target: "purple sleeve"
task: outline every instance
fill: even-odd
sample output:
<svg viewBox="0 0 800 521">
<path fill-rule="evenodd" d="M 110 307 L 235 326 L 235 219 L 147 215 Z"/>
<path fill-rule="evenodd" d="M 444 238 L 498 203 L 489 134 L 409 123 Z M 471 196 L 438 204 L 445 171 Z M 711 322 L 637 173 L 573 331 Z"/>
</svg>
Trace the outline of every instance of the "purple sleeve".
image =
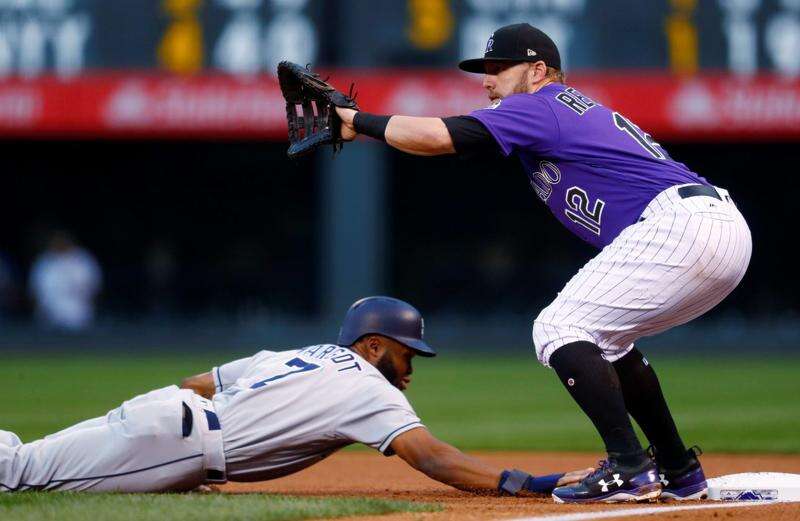
<svg viewBox="0 0 800 521">
<path fill-rule="evenodd" d="M 504 99 L 491 108 L 479 109 L 469 114 L 481 122 L 493 136 L 506 156 L 514 153 L 520 149 L 524 149 L 537 154 L 546 154 L 552 151 L 559 140 L 560 132 L 557 120 L 551 108 L 543 98 L 534 94 L 517 94 Z"/>
</svg>

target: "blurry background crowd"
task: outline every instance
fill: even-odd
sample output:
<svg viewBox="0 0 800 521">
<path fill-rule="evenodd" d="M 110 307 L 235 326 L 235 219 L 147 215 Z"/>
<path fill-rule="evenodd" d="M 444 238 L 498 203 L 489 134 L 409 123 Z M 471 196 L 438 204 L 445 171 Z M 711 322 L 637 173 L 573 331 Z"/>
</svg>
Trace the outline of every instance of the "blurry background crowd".
<svg viewBox="0 0 800 521">
<path fill-rule="evenodd" d="M 273 73 L 279 59 L 314 64 L 344 90 L 355 80 L 361 106 L 370 112 L 439 115 L 463 114 L 487 104 L 479 80 L 454 69 L 460 58 L 481 56 L 490 32 L 502 25 L 524 20 L 548 32 L 560 47 L 569 84 L 626 115 L 654 136 L 674 157 L 730 192 L 752 226 L 755 246 L 751 267 L 740 288 L 705 320 L 672 333 L 662 343 L 687 346 L 790 348 L 800 340 L 800 282 L 793 253 L 799 193 L 796 173 L 800 149 L 800 0 L 309 0 L 152 0 L 131 3 L 88 0 L 0 0 L 0 153 L 3 159 L 0 221 L 0 347 L 141 342 L 144 336 L 194 345 L 283 345 L 333 339 L 346 306 L 361 295 L 385 293 L 412 301 L 427 315 L 430 335 L 453 347 L 529 346 L 531 321 L 594 251 L 561 228 L 535 196 L 525 173 L 516 162 L 497 157 L 469 161 L 413 158 L 364 139 L 350 145 L 335 159 L 325 152 L 296 162 L 286 160 L 284 106 Z"/>
</svg>

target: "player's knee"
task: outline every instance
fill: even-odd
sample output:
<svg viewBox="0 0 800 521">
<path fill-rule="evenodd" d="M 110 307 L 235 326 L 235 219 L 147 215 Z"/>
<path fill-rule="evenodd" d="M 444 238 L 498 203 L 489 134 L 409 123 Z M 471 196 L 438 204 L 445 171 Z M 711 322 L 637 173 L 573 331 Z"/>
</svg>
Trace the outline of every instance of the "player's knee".
<svg viewBox="0 0 800 521">
<path fill-rule="evenodd" d="M 542 320 L 540 315 L 540 317 L 535 318 L 532 329 L 532 338 L 536 354 L 539 361 L 545 365 L 547 365 L 545 352 L 552 341 L 552 335 L 556 328 Z"/>
<path fill-rule="evenodd" d="M 545 340 L 546 333 L 544 329 L 544 325 L 538 318 L 533 322 L 532 333 L 532 338 L 534 346 L 538 354 Z"/>
<path fill-rule="evenodd" d="M 582 329 L 574 324 L 548 321 L 550 320 L 543 319 L 544 312 L 534 321 L 532 333 L 533 341 L 538 359 L 544 366 L 549 366 L 549 359 L 556 350 L 563 346 L 573 342 L 585 341 L 596 343 L 595 339 L 591 333 Z"/>
</svg>

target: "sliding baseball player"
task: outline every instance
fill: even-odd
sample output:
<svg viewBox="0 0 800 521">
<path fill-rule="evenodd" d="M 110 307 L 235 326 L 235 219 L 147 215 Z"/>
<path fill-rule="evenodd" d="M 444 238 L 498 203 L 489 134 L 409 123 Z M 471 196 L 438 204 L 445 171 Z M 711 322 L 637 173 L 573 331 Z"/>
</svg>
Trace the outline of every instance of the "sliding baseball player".
<svg viewBox="0 0 800 521">
<path fill-rule="evenodd" d="M 591 470 L 535 477 L 520 470 L 501 470 L 490 466 L 435 438 L 424 426 L 401 391 L 410 385 L 414 355 L 433 357 L 436 353 L 423 339 L 423 319 L 417 310 L 406 302 L 386 297 L 370 297 L 356 302 L 346 315 L 337 344 L 322 344 L 283 352 L 266 351 L 219 366 L 207 373 L 185 379 L 181 388 L 170 386 L 133 398 L 104 416 L 84 422 L 39 440 L 24 444 L 15 434 L 0 430 L 0 492 L 31 490 L 54 490 L 139 492 L 186 491 L 210 483 L 263 481 L 288 475 L 321 461 L 343 447 L 359 441 L 389 456 L 395 454 L 429 477 L 462 490 L 511 494 L 548 493 L 557 485 L 576 483 Z"/>
</svg>

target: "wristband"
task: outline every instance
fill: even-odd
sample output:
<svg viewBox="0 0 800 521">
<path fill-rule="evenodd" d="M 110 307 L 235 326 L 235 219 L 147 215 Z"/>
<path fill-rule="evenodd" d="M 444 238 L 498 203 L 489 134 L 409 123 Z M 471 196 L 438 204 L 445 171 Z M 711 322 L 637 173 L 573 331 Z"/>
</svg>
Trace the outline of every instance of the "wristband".
<svg viewBox="0 0 800 521">
<path fill-rule="evenodd" d="M 353 121 L 353 125 L 356 132 L 385 142 L 385 132 L 391 115 L 376 115 L 359 111 L 354 116 Z"/>
<path fill-rule="evenodd" d="M 550 494 L 556 486 L 558 481 L 565 475 L 562 473 L 535 477 L 523 471 L 515 469 L 513 471 L 505 470 L 501 473 L 501 477 L 498 486 L 498 490 L 515 496 L 520 490 L 540 494 Z"/>
<path fill-rule="evenodd" d="M 552 493 L 553 489 L 556 487 L 557 483 L 564 475 L 563 473 L 559 474 L 554 474 L 537 477 L 531 477 L 531 479 L 526 481 L 523 488 L 530 492 L 546 494 Z"/>
<path fill-rule="evenodd" d="M 501 492 L 505 492 L 511 495 L 515 495 L 524 488 L 526 483 L 534 477 L 529 474 L 516 469 L 512 470 L 505 470 L 501 473 L 501 477 L 498 486 L 498 490 Z"/>
</svg>

